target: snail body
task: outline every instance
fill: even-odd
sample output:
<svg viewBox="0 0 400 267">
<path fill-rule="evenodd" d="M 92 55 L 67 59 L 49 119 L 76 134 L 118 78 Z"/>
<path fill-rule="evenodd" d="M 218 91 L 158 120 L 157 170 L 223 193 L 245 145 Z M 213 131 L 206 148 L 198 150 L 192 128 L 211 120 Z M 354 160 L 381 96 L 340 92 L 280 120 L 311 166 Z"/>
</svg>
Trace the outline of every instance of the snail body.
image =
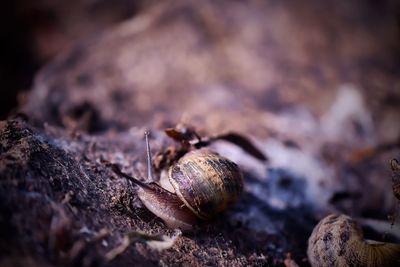
<svg viewBox="0 0 400 267">
<path fill-rule="evenodd" d="M 400 266 L 400 244 L 389 243 L 366 240 L 363 238 L 363 234 L 358 224 L 351 217 L 344 215 L 329 215 L 320 221 L 313 231 L 308 241 L 308 248 L 307 252 L 309 261 L 313 267 L 352 266 L 367 266 L 371 267 L 380 266 Z"/>
<path fill-rule="evenodd" d="M 162 219 L 170 228 L 180 228 L 183 230 L 190 230 L 199 219 L 206 220 L 215 216 L 237 201 L 243 189 L 243 176 L 238 166 L 230 160 L 206 148 L 201 148 L 190 151 L 184 155 L 174 164 L 169 168 L 168 179 L 175 192 L 171 192 L 162 186 L 155 182 L 145 183 L 139 180 L 121 172 L 118 168 L 113 168 L 116 173 L 127 178 L 138 186 L 138 196 L 146 208 L 158 217 Z M 148 135 L 146 132 L 148 179 L 154 181 L 152 171 L 150 149 L 148 139 Z"/>
</svg>

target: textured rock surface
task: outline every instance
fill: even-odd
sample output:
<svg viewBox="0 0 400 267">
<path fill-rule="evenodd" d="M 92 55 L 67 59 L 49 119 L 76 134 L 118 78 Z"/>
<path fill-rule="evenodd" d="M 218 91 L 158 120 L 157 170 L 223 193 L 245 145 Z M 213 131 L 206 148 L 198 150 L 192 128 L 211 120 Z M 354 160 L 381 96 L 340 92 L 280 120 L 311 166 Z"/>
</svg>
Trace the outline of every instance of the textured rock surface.
<svg viewBox="0 0 400 267">
<path fill-rule="evenodd" d="M 208 224 L 201 225 L 193 232 L 179 238 L 173 249 L 162 252 L 155 252 L 139 242 L 131 246 L 128 251 L 114 261 L 107 263 L 103 255 L 121 241 L 123 234 L 132 231 L 144 231 L 148 233 L 161 233 L 172 234 L 161 221 L 145 210 L 135 196 L 134 188 L 124 179 L 116 176 L 99 161 L 104 159 L 121 164 L 126 172 L 141 174 L 136 172 L 144 168 L 139 160 L 144 150 L 142 132 L 133 131 L 95 137 L 66 134 L 64 130 L 48 127 L 42 130 L 33 129 L 21 120 L 13 120 L 1 124 L 1 163 L 0 167 L 1 185 L 1 252 L 12 256 L 10 260 L 22 264 L 21 259 L 30 258 L 39 265 L 42 261 L 54 264 L 95 264 L 102 262 L 106 265 L 128 266 L 136 262 L 144 266 L 162 264 L 226 265 L 239 265 L 277 263 L 283 260 L 287 252 L 291 252 L 296 258 L 304 256 L 304 252 L 300 249 L 305 243 L 313 221 L 306 210 L 294 209 L 285 212 L 277 211 L 250 193 L 245 193 L 236 207 Z M 255 229 L 248 220 L 258 218 L 250 218 L 247 214 L 249 208 L 265 214 L 270 222 L 264 223 L 264 227 L 272 226 L 277 229 Z M 97 241 L 91 241 L 103 229 L 110 231 L 110 235 Z M 260 186 L 263 183 L 252 181 Z"/>
</svg>

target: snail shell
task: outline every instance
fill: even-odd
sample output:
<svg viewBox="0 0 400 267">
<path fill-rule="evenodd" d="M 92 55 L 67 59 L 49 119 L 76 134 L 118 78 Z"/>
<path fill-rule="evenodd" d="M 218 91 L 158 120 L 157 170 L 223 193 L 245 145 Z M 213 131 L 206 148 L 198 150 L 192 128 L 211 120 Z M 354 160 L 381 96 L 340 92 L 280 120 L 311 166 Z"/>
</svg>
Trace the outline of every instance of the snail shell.
<svg viewBox="0 0 400 267">
<path fill-rule="evenodd" d="M 243 189 L 243 179 L 242 174 L 238 166 L 233 162 L 206 148 L 194 150 L 186 154 L 174 165 L 169 170 L 169 181 L 175 192 L 171 192 L 165 188 L 156 183 L 144 183 L 119 171 L 118 174 L 126 177 L 139 186 L 138 192 L 138 196 L 147 209 L 160 218 L 171 228 L 180 228 L 183 230 L 190 230 L 195 223 L 200 219 L 205 220 L 211 218 L 228 207 L 236 201 Z"/>
<path fill-rule="evenodd" d="M 180 228 L 183 230 L 190 230 L 195 223 L 200 219 L 206 220 L 211 218 L 225 209 L 236 201 L 243 190 L 243 176 L 238 166 L 233 162 L 206 148 L 201 148 L 189 152 L 179 159 L 169 170 L 168 181 L 166 185 L 162 180 L 160 184 L 153 182 L 147 183 L 123 173 L 115 164 L 107 163 L 116 174 L 126 178 L 138 186 L 137 195 L 147 209 L 160 218 L 171 228 Z M 148 179 L 154 182 L 152 170 L 150 147 L 148 137 L 148 132 L 145 132 L 147 156 Z"/>
<path fill-rule="evenodd" d="M 243 190 L 243 179 L 242 174 L 238 166 L 233 162 L 228 159 L 217 154 L 208 149 L 203 148 L 189 152 L 185 155 L 174 165 L 169 170 L 169 180 L 178 196 L 193 213 L 198 217 L 202 219 L 207 219 L 211 218 L 225 209 L 236 201 Z"/>
<path fill-rule="evenodd" d="M 319 222 L 313 231 L 308 241 L 308 249 L 307 253 L 310 262 L 313 267 L 320 266 L 324 266 L 328 267 L 339 266 L 400 266 L 400 244 L 387 243 L 368 240 L 364 240 L 362 232 L 355 220 L 345 215 L 329 215 Z"/>
</svg>

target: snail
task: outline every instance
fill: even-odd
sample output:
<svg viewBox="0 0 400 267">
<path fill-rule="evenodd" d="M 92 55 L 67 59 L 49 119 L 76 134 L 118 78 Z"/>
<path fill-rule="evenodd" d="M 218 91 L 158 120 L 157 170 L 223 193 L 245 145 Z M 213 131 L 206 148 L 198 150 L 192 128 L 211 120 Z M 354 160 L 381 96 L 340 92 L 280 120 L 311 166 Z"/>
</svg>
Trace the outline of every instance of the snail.
<svg viewBox="0 0 400 267">
<path fill-rule="evenodd" d="M 355 220 L 346 215 L 329 215 L 321 220 L 314 229 L 308 241 L 308 248 L 307 252 L 309 261 L 313 267 L 320 267 L 324 266 L 328 267 L 339 266 L 400 266 L 400 244 L 388 243 L 369 240 L 364 239 L 361 229 Z"/>
<path fill-rule="evenodd" d="M 224 139 L 227 135 L 217 137 L 207 140 L 203 140 L 192 130 L 166 129 L 167 135 L 182 143 L 182 147 L 173 155 L 169 161 L 174 161 L 174 158 L 179 158 L 169 167 L 168 174 L 169 188 L 173 187 L 173 193 L 161 183 L 151 182 L 145 183 L 122 172 L 117 166 L 112 164 L 112 168 L 114 172 L 128 179 L 138 186 L 137 195 L 146 208 L 165 222 L 169 228 L 179 228 L 183 230 L 190 230 L 197 221 L 211 219 L 237 201 L 243 189 L 243 175 L 237 164 L 206 147 L 212 140 Z M 147 156 L 148 181 L 154 181 L 148 133 L 145 133 Z M 238 138 L 242 141 L 237 143 L 247 151 L 257 151 L 261 156 L 262 154 L 243 137 Z"/>
</svg>

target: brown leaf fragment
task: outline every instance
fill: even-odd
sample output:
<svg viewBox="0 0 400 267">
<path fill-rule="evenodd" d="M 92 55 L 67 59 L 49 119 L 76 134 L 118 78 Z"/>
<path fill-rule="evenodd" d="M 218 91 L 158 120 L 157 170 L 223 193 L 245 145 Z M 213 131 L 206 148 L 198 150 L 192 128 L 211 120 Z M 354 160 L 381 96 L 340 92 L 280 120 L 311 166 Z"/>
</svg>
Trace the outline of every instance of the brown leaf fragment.
<svg viewBox="0 0 400 267">
<path fill-rule="evenodd" d="M 292 258 L 291 254 L 289 253 L 288 252 L 286 259 L 284 261 L 284 265 L 287 267 L 297 267 L 299 266 Z"/>
<path fill-rule="evenodd" d="M 393 192 L 396 198 L 400 200 L 400 165 L 397 159 L 392 159 L 390 163 L 391 164 L 392 174 L 392 184 Z"/>
<path fill-rule="evenodd" d="M 232 133 L 222 134 L 224 135 L 219 135 L 210 140 L 210 142 L 214 140 L 224 140 L 232 143 L 240 147 L 245 151 L 256 158 L 263 161 L 267 161 L 268 160 L 266 156 L 247 138 L 240 134 L 231 132 Z"/>
<path fill-rule="evenodd" d="M 128 248 L 131 243 L 138 241 L 144 242 L 151 248 L 155 250 L 160 251 L 171 248 L 175 242 L 182 234 L 180 230 L 176 230 L 174 234 L 170 237 L 166 235 L 153 235 L 147 234 L 143 232 L 137 231 L 130 232 L 124 235 L 120 244 L 116 247 L 106 253 L 105 258 L 110 261 L 117 257 L 117 256 L 121 254 Z"/>
</svg>

